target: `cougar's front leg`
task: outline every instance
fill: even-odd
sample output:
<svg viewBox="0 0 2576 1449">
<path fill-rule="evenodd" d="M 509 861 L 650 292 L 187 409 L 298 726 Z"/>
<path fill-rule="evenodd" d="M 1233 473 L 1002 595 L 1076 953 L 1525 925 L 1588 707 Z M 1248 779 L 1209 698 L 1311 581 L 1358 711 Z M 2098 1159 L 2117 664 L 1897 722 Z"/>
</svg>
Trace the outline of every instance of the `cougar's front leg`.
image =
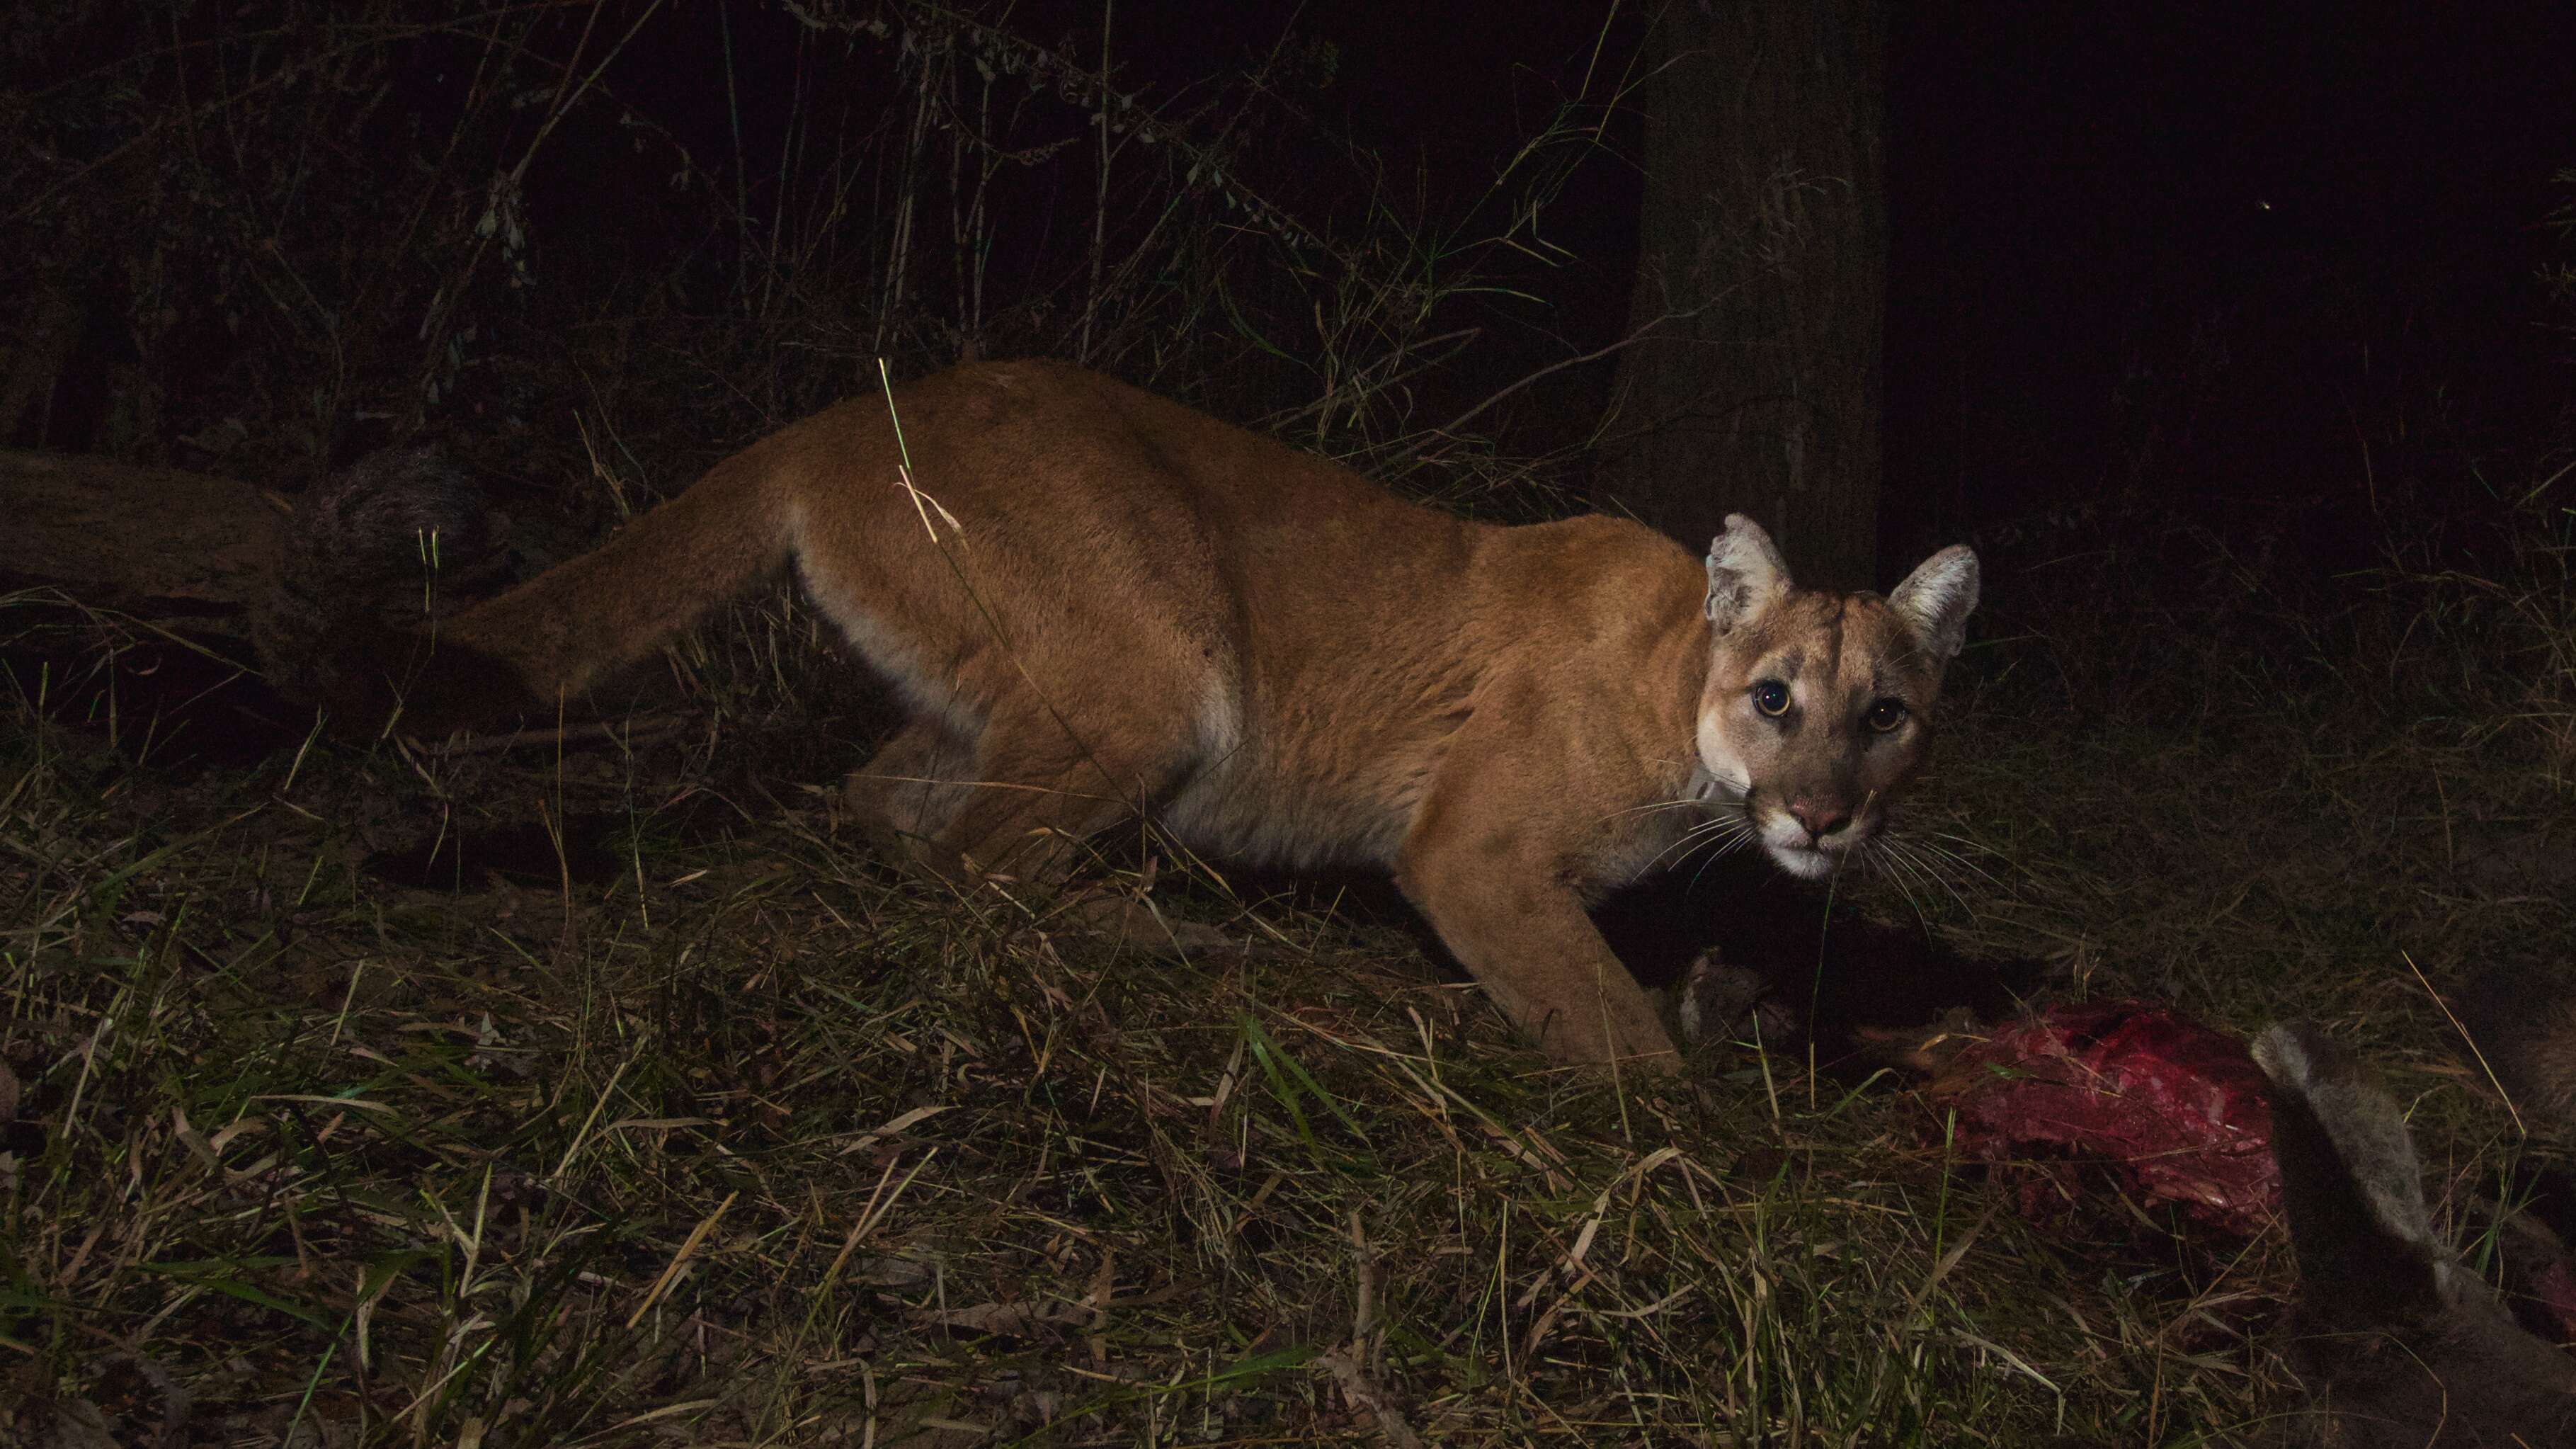
<svg viewBox="0 0 2576 1449">
<path fill-rule="evenodd" d="M 1679 1055 L 1656 1006 L 1593 926 L 1580 894 L 1562 879 L 1541 849 L 1500 822 L 1479 822 L 1458 812 L 1428 813 L 1403 850 L 1397 873 L 1399 887 L 1510 1019 L 1560 1061 L 1662 1073 L 1678 1069 Z"/>
</svg>

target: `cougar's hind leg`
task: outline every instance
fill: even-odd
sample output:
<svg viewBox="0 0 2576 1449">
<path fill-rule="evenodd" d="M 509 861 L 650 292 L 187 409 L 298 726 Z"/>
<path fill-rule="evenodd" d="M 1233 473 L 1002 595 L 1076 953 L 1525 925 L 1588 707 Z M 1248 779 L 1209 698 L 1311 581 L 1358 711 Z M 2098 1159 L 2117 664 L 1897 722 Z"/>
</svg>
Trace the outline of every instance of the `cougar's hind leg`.
<svg viewBox="0 0 2576 1449">
<path fill-rule="evenodd" d="M 1004 875 L 1048 893 L 1063 889 L 1085 839 L 1153 807 L 1179 784 L 1192 763 L 1190 722 L 1165 708 L 1093 715 L 1094 728 L 1070 726 L 1045 709 L 997 710 L 983 734 L 976 782 L 964 787 L 931 844 L 941 858 L 963 860 L 972 870 Z M 1236 949 L 1236 944 L 1210 926 L 1163 920 L 1141 901 L 1113 890 L 1072 891 L 1068 912 L 1086 927 L 1124 946 L 1172 957 Z"/>
<path fill-rule="evenodd" d="M 950 826 L 974 791 L 977 743 L 944 720 L 924 717 L 905 726 L 847 778 L 840 801 L 844 819 L 865 837 L 874 851 L 907 872 L 963 887 L 974 883 L 974 874 L 946 837 Z"/>
<path fill-rule="evenodd" d="M 976 869 L 1053 885 L 1071 867 L 1080 840 L 1144 809 L 1171 787 L 1178 772 L 1180 739 L 1167 736 L 1150 715 L 1120 718 L 1115 711 L 1091 711 L 1079 723 L 1059 719 L 1053 711 L 1012 700 L 996 706 L 983 730 L 967 783 L 955 793 L 933 833 L 941 849 L 969 860 Z"/>
</svg>

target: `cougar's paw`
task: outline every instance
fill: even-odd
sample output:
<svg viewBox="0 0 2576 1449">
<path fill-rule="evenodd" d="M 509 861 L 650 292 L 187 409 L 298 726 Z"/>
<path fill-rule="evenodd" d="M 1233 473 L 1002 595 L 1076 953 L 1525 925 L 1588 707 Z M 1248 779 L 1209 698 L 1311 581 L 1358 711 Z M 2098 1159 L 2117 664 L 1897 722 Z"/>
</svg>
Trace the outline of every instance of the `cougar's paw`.
<svg viewBox="0 0 2576 1449">
<path fill-rule="evenodd" d="M 1168 960 L 1251 959 L 1261 954 L 1260 948 L 1203 923 L 1166 918 L 1132 896 L 1104 892 L 1085 895 L 1071 904 L 1067 913 L 1089 930 L 1109 941 L 1116 950 L 1140 952 Z"/>
<path fill-rule="evenodd" d="M 1694 959 L 1680 985 L 1675 1006 L 1683 1046 L 1693 1049 L 1708 1041 L 1747 1037 L 1768 1044 L 1784 1043 L 1795 1038 L 1801 1026 L 1795 1009 L 1771 994 L 1763 976 L 1750 968 L 1725 964 L 1713 946 Z"/>
<path fill-rule="evenodd" d="M 874 814 L 844 812 L 832 824 L 856 836 L 862 848 L 874 859 L 918 883 L 962 892 L 971 891 L 986 879 L 962 853 L 930 837 L 901 831 Z"/>
</svg>

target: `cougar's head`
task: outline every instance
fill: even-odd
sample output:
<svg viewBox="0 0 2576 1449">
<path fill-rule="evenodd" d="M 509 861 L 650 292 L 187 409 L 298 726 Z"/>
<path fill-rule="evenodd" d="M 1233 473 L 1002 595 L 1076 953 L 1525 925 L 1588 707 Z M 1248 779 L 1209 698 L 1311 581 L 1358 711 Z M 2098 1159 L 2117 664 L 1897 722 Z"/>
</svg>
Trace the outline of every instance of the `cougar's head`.
<svg viewBox="0 0 2576 1449">
<path fill-rule="evenodd" d="M 1701 701 L 1696 744 L 1709 798 L 1736 808 L 1776 863 L 1797 876 L 1821 877 L 1880 830 L 1888 801 L 1914 777 L 1929 745 L 1936 699 L 1946 665 L 1958 652 L 1979 588 L 1978 560 L 1962 545 L 1944 549 L 1923 562 L 1890 596 L 1797 589 L 1769 535 L 1742 515 L 1731 515 L 1706 559 L 1713 655 Z"/>
</svg>

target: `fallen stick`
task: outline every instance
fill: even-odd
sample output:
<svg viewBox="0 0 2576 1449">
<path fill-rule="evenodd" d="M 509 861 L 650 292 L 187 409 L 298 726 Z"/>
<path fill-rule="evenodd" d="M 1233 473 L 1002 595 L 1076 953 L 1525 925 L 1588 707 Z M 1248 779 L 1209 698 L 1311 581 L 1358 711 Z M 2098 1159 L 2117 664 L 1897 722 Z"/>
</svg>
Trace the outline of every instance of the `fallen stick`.
<svg viewBox="0 0 2576 1449">
<path fill-rule="evenodd" d="M 562 745 L 604 739 L 630 746 L 667 737 L 697 722 L 695 715 L 673 714 L 612 721 L 596 721 L 496 734 L 468 734 L 427 747 L 428 753 L 449 756 L 499 752 L 529 745 Z"/>
</svg>

